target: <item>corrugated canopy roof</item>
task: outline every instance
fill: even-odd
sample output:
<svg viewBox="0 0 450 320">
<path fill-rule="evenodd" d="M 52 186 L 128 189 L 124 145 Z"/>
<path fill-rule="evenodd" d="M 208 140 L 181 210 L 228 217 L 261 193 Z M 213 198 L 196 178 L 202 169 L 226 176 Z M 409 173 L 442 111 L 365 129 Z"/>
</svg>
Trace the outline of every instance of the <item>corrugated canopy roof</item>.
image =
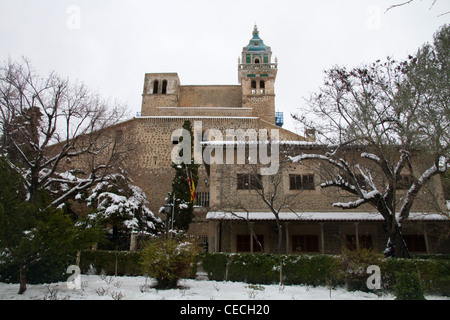
<svg viewBox="0 0 450 320">
<path fill-rule="evenodd" d="M 361 212 L 339 211 L 334 212 L 301 212 L 297 213 L 291 212 L 280 212 L 279 215 L 280 220 L 287 221 L 368 221 L 382 221 L 383 217 L 377 212 Z M 246 219 L 254 221 L 263 220 L 275 220 L 275 215 L 271 212 L 235 212 L 213 211 L 207 213 L 206 220 L 241 220 Z M 436 213 L 411 212 L 409 219 L 416 221 L 421 220 L 428 221 L 445 220 L 449 219 L 442 214 Z"/>
</svg>

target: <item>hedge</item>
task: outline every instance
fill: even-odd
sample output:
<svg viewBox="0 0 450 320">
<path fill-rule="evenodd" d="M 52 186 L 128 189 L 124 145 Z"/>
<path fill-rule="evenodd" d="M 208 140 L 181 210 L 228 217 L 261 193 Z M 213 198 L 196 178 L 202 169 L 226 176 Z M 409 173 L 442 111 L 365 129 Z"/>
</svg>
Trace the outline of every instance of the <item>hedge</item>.
<svg viewBox="0 0 450 320">
<path fill-rule="evenodd" d="M 423 259 L 418 258 L 412 259 L 387 259 L 376 256 L 371 259 L 367 260 L 367 255 L 361 259 L 361 255 L 350 258 L 355 259 L 353 267 L 349 267 L 348 258 L 343 255 L 287 255 L 235 253 L 202 253 L 201 258 L 203 269 L 211 280 L 224 281 L 241 281 L 256 284 L 271 284 L 280 283 L 280 277 L 285 285 L 298 285 L 327 286 L 346 285 L 349 290 L 362 290 L 369 291 L 366 284 L 367 278 L 371 275 L 366 273 L 367 265 L 374 264 L 380 267 L 382 288 L 389 291 L 393 291 L 399 274 L 406 273 L 417 274 L 421 285 L 426 294 L 434 294 L 450 296 L 450 261 L 446 259 L 439 259 L 435 260 L 431 258 Z M 358 274 L 354 269 L 361 269 Z"/>
<path fill-rule="evenodd" d="M 92 272 L 93 269 L 96 274 L 104 273 L 105 275 L 130 276 L 143 276 L 144 274 L 141 263 L 143 256 L 141 251 L 120 251 L 98 250 L 85 250 L 81 252 L 80 259 L 80 268 L 82 273 L 85 274 Z M 196 264 L 192 270 L 193 274 L 189 276 L 194 278 L 197 271 L 197 267 Z"/>
<path fill-rule="evenodd" d="M 141 252 L 137 251 L 119 251 L 97 250 L 85 250 L 81 252 L 80 261 L 80 268 L 82 273 L 87 273 L 91 272 L 91 268 L 94 268 L 97 273 L 105 273 L 106 275 L 133 276 L 143 275 L 140 265 Z"/>
<path fill-rule="evenodd" d="M 235 253 L 201 253 L 198 258 L 210 280 L 223 281 L 237 281 L 255 284 L 277 284 L 281 281 L 287 285 L 335 286 L 339 285 L 346 286 L 350 290 L 367 290 L 366 280 L 370 276 L 365 272 L 369 264 L 375 264 L 380 267 L 382 289 L 393 292 L 400 274 L 404 273 L 417 274 L 421 286 L 425 294 L 433 294 L 450 296 L 450 259 L 433 259 L 432 257 L 408 259 L 388 259 L 375 255 L 365 254 L 335 255 L 290 255 Z M 132 276 L 143 275 L 140 264 L 141 252 L 90 250 L 81 252 L 80 266 L 82 273 L 88 273 L 91 267 L 94 267 L 97 273 L 103 272 L 109 275 L 127 275 Z"/>
</svg>

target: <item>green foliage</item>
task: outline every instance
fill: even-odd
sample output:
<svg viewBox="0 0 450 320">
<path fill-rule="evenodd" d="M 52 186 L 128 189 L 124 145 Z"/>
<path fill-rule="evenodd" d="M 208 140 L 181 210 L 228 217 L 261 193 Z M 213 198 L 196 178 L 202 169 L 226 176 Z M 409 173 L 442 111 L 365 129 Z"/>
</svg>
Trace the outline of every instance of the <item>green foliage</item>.
<svg viewBox="0 0 450 320">
<path fill-rule="evenodd" d="M 338 278 L 342 279 L 346 284 L 349 291 L 370 291 L 367 287 L 367 277 L 368 279 L 367 268 L 371 265 L 375 265 L 381 268 L 383 264 L 384 256 L 369 249 L 350 250 L 344 249 L 340 258 L 338 269 Z"/>
<path fill-rule="evenodd" d="M 419 277 L 419 282 L 424 292 L 428 294 L 449 295 L 450 291 L 450 261 L 443 259 L 433 259 L 429 257 L 425 259 L 398 259 L 386 258 L 381 254 L 375 253 L 369 250 L 360 250 L 358 251 L 346 251 L 341 255 L 332 256 L 328 255 L 285 255 L 234 253 L 203 253 L 200 257 L 204 269 L 210 279 L 218 281 L 244 281 L 248 283 L 268 284 L 280 282 L 280 272 L 284 284 L 291 285 L 331 286 L 344 285 L 350 290 L 357 290 L 368 291 L 367 280 L 370 275 L 366 272 L 369 265 L 377 265 L 381 272 L 381 284 L 383 290 L 393 291 L 397 280 L 396 273 L 416 273 Z"/>
<path fill-rule="evenodd" d="M 238 254 L 214 253 L 207 253 L 202 255 L 202 261 L 203 269 L 207 272 L 209 279 L 216 280 L 242 281 L 255 284 L 268 284 L 280 282 L 280 273 L 284 284 L 292 285 L 295 284 L 320 285 L 326 285 L 337 281 L 336 276 L 338 263 L 336 258 L 332 256 L 320 255 L 315 256 L 301 255 L 250 254 L 246 253 Z"/>
<path fill-rule="evenodd" d="M 199 256 L 202 263 L 203 268 L 207 274 L 210 280 L 220 281 L 224 280 L 226 276 L 227 262 L 229 258 L 229 254 L 223 253 L 203 253 Z"/>
<path fill-rule="evenodd" d="M 394 290 L 394 286 L 397 281 L 396 276 L 397 273 L 404 273 L 417 274 L 419 278 L 421 287 L 426 293 L 450 296 L 450 261 L 438 256 L 438 259 L 433 259 L 429 257 L 426 259 L 415 258 L 417 259 L 384 259 L 384 273 L 382 270 L 382 280 L 387 290 Z"/>
<path fill-rule="evenodd" d="M 284 283 L 292 285 L 297 284 L 303 284 L 315 286 L 322 285 L 334 285 L 338 284 L 338 265 L 339 267 L 338 261 L 335 256 L 321 255 L 286 255 L 284 259 L 283 269 Z"/>
<path fill-rule="evenodd" d="M 191 269 L 195 267 L 199 250 L 195 244 L 185 241 L 184 242 L 173 238 L 167 239 L 157 238 L 150 241 L 143 250 L 141 264 L 143 272 L 156 279 L 157 282 L 156 287 L 162 289 L 176 288 L 179 279 L 183 277 L 189 277 Z"/>
<path fill-rule="evenodd" d="M 194 163 L 193 156 L 193 145 L 194 137 L 190 120 L 186 120 L 183 125 L 183 129 L 187 130 L 190 134 L 191 138 L 191 159 L 190 163 L 184 163 L 180 164 L 172 163 L 172 168 L 176 171 L 172 183 L 172 189 L 169 193 L 167 200 L 168 203 L 175 204 L 174 209 L 174 228 L 181 230 L 188 230 L 190 224 L 193 218 L 193 203 L 190 201 L 191 195 L 187 178 L 186 170 L 194 181 L 194 185 L 197 186 L 198 182 L 198 169 L 200 165 Z M 182 156 L 183 149 L 180 152 L 180 156 Z M 184 140 L 180 137 L 180 143 Z M 169 225 L 173 225 L 170 220 Z M 171 214 L 168 219 L 171 220 Z M 175 202 L 173 201 L 175 196 Z"/>
<path fill-rule="evenodd" d="M 270 284 L 279 282 L 279 259 L 276 255 L 268 254 L 263 255 L 261 254 L 256 254 L 244 253 L 230 256 L 228 276 L 228 280 L 237 281 L 241 281 L 254 284 Z"/>
<path fill-rule="evenodd" d="M 419 281 L 418 274 L 414 272 L 413 273 L 407 272 L 398 272 L 395 274 L 396 280 L 394 287 L 394 293 L 397 300 L 425 300 L 422 288 Z"/>
<path fill-rule="evenodd" d="M 23 270 L 27 283 L 40 283 L 60 281 L 66 277 L 65 271 L 69 265 L 74 264 L 77 251 L 97 239 L 98 232 L 94 229 L 86 229 L 81 225 L 75 226 L 69 215 L 64 214 L 61 210 L 48 206 L 48 195 L 43 192 L 38 193 L 34 205 L 26 201 L 26 193 L 23 187 L 23 179 L 9 165 L 5 159 L 1 159 L 0 164 L 0 281 L 19 282 L 19 269 Z"/>
<path fill-rule="evenodd" d="M 103 273 L 107 275 L 130 276 L 134 276 L 143 275 L 140 262 L 142 255 L 140 251 L 117 251 L 95 250 L 84 250 L 81 252 L 80 267 L 82 273 L 87 273 L 91 272 L 91 268 L 93 268 L 99 273 Z"/>
</svg>

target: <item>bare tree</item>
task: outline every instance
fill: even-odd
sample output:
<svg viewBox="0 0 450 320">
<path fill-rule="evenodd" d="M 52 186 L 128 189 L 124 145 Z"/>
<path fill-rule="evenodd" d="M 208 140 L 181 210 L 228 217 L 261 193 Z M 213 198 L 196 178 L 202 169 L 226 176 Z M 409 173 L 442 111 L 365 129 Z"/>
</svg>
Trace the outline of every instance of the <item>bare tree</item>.
<svg viewBox="0 0 450 320">
<path fill-rule="evenodd" d="M 275 174 L 267 175 L 261 175 L 261 169 L 264 165 L 256 164 L 232 165 L 232 169 L 228 168 L 223 176 L 224 184 L 232 186 L 229 191 L 223 193 L 223 206 L 222 210 L 231 214 L 237 219 L 244 221 L 247 225 L 253 238 L 261 250 L 263 249 L 252 226 L 250 213 L 260 210 L 268 210 L 273 216 L 277 232 L 277 253 L 281 253 L 283 237 L 283 227 L 281 216 L 282 212 L 291 212 L 296 214 L 295 209 L 300 202 L 301 191 L 290 193 L 285 193 L 285 179 L 287 170 L 291 163 L 288 159 L 281 158 L 279 162 L 278 170 Z M 246 195 L 236 195 L 236 189 L 241 190 L 247 190 L 252 194 Z"/>
<path fill-rule="evenodd" d="M 334 206 L 346 209 L 357 208 L 366 204 L 372 206 L 383 216 L 389 238 L 385 253 L 389 256 L 409 256 L 401 231 L 403 221 L 409 217 L 410 210 L 424 188 L 435 177 L 447 172 L 450 156 L 450 144 L 449 74 L 448 63 L 450 54 L 449 47 L 450 28 L 445 26 L 435 35 L 434 46 L 428 45 L 423 46 L 414 57 L 410 56 L 408 61 L 398 62 L 388 58 L 385 62 L 378 61 L 370 65 L 348 70 L 344 67 L 336 67 L 326 71 L 325 82 L 319 93 L 313 94 L 307 103 L 315 116 L 313 124 L 307 117 L 295 117 L 307 125 L 315 126 L 327 150 L 320 154 L 303 154 L 290 158 L 294 161 L 314 160 L 326 163 L 335 169 L 334 177 L 322 184 L 323 188 L 335 187 L 354 196 L 352 201 L 336 202 Z M 346 157 L 350 150 L 359 154 L 359 160 L 351 162 Z M 434 193 L 438 194 L 442 191 L 435 188 Z M 398 193 L 404 188 L 406 192 Z M 364 165 L 363 161 L 372 166 Z M 442 205 L 438 209 L 443 210 Z"/>
<path fill-rule="evenodd" d="M 407 5 L 410 4 L 416 0 L 408 0 L 406 1 L 397 1 L 397 3 L 392 4 L 387 8 L 385 12 L 387 12 L 395 8 L 402 7 Z M 430 10 L 434 7 L 438 0 L 432 0 L 432 2 L 429 9 Z M 450 11 L 448 11 L 438 15 L 438 17 L 445 15 L 450 13 Z"/>
<path fill-rule="evenodd" d="M 120 164 L 130 151 L 128 146 L 123 142 L 120 134 L 108 128 L 122 120 L 126 110 L 123 106 L 100 98 L 98 94 L 90 91 L 85 85 L 77 83 L 73 84 L 52 72 L 46 77 L 39 76 L 33 69 L 26 58 L 19 62 L 5 62 L 0 70 L 0 102 L 1 150 L 3 155 L 7 155 L 11 166 L 25 178 L 28 195 L 26 200 L 33 204 L 40 190 L 54 190 L 57 184 L 61 193 L 54 199 L 52 205 L 57 206 L 76 194 L 93 186 L 106 177 L 112 169 Z M 78 169 L 66 170 L 71 162 L 76 160 Z"/>
</svg>

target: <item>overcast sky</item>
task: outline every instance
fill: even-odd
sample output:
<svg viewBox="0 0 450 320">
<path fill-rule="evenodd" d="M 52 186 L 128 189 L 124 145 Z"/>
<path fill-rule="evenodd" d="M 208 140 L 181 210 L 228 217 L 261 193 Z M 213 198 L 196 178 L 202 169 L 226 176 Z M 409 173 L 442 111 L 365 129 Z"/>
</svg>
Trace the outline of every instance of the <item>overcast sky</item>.
<svg viewBox="0 0 450 320">
<path fill-rule="evenodd" d="M 270 46 L 279 63 L 275 90 L 277 111 L 284 111 L 285 127 L 291 130 L 297 129 L 289 118 L 290 112 L 299 112 L 304 104 L 302 100 L 318 89 L 323 80 L 323 71 L 337 64 L 350 67 L 383 59 L 388 55 L 400 60 L 415 52 L 423 43 L 432 41 L 432 36 L 441 25 L 450 22 L 450 14 L 442 15 L 450 10 L 450 0 L 438 0 L 430 10 L 433 0 L 417 0 L 410 4 L 385 12 L 390 5 L 403 2 L 392 0 L 332 0 L 296 1 L 201 0 L 195 1 L 145 0 L 0 0 L 0 59 L 3 61 L 27 56 L 39 73 L 46 74 L 53 70 L 62 76 L 81 81 L 104 96 L 122 101 L 128 105 L 131 117 L 140 111 L 144 74 L 156 72 L 177 72 L 182 85 L 225 84 L 238 84 L 237 62 L 243 47 L 247 45 L 252 36 L 252 30 L 255 23 L 265 44 Z"/>
</svg>

